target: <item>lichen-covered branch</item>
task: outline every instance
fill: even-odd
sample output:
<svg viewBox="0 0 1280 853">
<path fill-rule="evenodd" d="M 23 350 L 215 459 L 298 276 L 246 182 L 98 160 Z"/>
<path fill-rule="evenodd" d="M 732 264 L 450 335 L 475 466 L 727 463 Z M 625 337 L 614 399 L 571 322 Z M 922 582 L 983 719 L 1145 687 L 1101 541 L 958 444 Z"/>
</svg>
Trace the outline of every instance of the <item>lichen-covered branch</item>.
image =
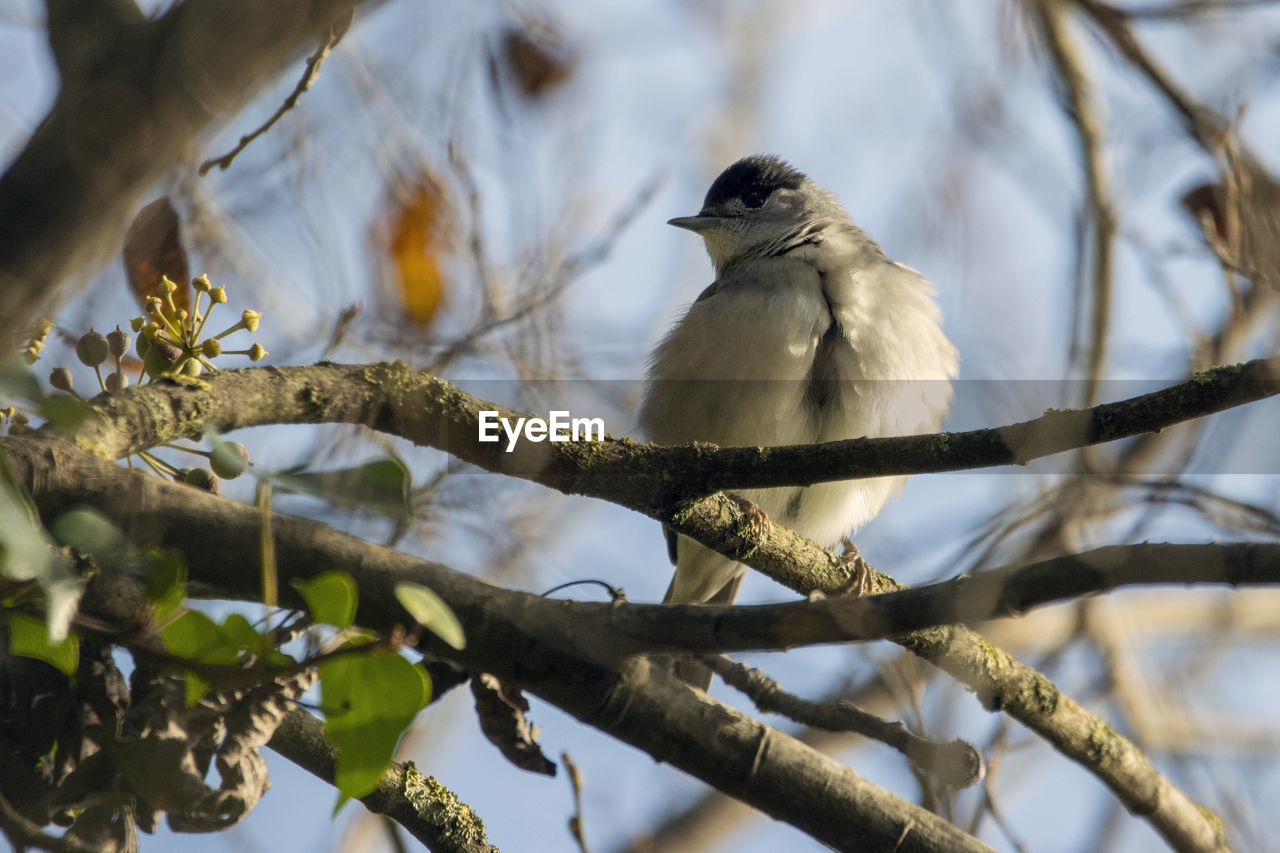
<svg viewBox="0 0 1280 853">
<path fill-rule="evenodd" d="M 266 424 L 357 423 L 441 450 L 486 470 L 528 479 L 567 493 L 603 498 L 678 526 L 677 512 L 706 512 L 691 502 L 721 490 L 819 483 L 872 476 L 925 473 L 1022 464 L 1057 453 L 1155 431 L 1280 393 L 1280 356 L 1201 371 L 1188 380 L 1148 394 L 1086 409 L 1051 410 L 1032 420 L 986 429 L 928 435 L 853 439 L 822 444 L 769 448 L 719 448 L 713 445 L 661 448 L 624 439 L 579 443 L 520 443 L 509 453 L 503 444 L 478 441 L 480 412 L 485 409 L 514 420 L 524 414 L 475 397 L 441 379 L 398 363 L 366 365 L 320 365 L 226 371 L 210 378 L 206 389 L 159 383 L 113 395 L 101 395 L 92 401 L 102 417 L 86 423 L 73 437 L 79 446 L 103 458 L 118 458 L 178 437 L 199 438 L 208 425 L 222 432 Z"/>
<path fill-rule="evenodd" d="M 360 799 L 365 806 L 375 813 L 389 816 L 435 853 L 497 853 L 497 849 L 487 841 L 484 824 L 474 810 L 433 778 L 425 776 L 411 763 L 394 762 L 376 789 Z M 270 747 L 322 780 L 333 784 L 336 759 L 334 749 L 325 737 L 322 723 L 308 712 L 297 708 L 286 716 L 268 743 Z"/>
</svg>

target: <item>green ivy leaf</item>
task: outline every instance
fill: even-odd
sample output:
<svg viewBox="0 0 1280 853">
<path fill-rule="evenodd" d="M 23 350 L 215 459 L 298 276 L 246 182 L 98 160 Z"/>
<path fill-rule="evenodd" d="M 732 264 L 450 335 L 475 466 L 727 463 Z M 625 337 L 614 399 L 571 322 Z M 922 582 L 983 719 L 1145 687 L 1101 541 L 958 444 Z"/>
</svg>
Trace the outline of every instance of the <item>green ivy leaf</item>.
<svg viewBox="0 0 1280 853">
<path fill-rule="evenodd" d="M 330 816 L 331 820 L 336 818 L 342 807 L 353 799 L 346 793 L 339 791 L 338 797 L 336 801 Z"/>
<path fill-rule="evenodd" d="M 266 638 L 249 621 L 246 617 L 238 613 L 233 613 L 227 616 L 220 627 L 229 644 L 239 649 L 247 651 L 260 657 L 266 650 Z"/>
<path fill-rule="evenodd" d="M 38 377 L 23 361 L 20 356 L 13 356 L 0 363 L 0 395 L 35 402 L 42 400 L 44 396 Z"/>
<path fill-rule="evenodd" d="M 78 507 L 60 515 L 49 527 L 49 531 L 58 542 L 92 558 L 98 566 L 135 577 L 141 577 L 148 573 L 148 567 L 143 557 L 118 528 L 103 514 L 90 508 Z"/>
<path fill-rule="evenodd" d="M 230 614 L 221 626 L 203 613 L 189 609 L 161 631 L 161 637 L 167 649 L 174 655 L 202 663 L 228 666 L 241 661 L 246 651 L 261 655 L 266 647 L 266 640 L 241 614 Z M 194 705 L 210 688 L 209 681 L 189 669 L 185 675 L 187 706 Z"/>
<path fill-rule="evenodd" d="M 273 667 L 287 667 L 297 662 L 271 643 L 268 634 L 260 631 L 243 614 L 231 613 L 220 625 L 199 611 L 187 610 L 161 631 L 161 637 L 167 649 L 174 655 L 201 663 L 223 666 L 233 666 L 245 660 L 246 653 L 256 658 L 255 664 L 260 663 Z M 199 699 L 210 686 L 204 678 L 193 672 L 187 671 L 187 696 L 189 704 Z"/>
<path fill-rule="evenodd" d="M 400 737 L 430 697 L 430 682 L 426 672 L 397 653 L 384 651 L 358 655 L 346 655 L 323 661 L 318 666 L 321 689 L 321 707 L 326 716 L 326 733 L 338 752 L 335 771 L 335 784 L 343 795 L 358 798 L 373 790 L 390 764 Z"/>
<path fill-rule="evenodd" d="M 410 582 L 398 582 L 394 589 L 397 599 L 419 624 L 431 631 L 447 644 L 456 649 L 461 650 L 465 648 L 465 637 L 462 625 L 447 604 L 432 590 L 422 585 Z"/>
<path fill-rule="evenodd" d="M 185 565 L 180 553 L 172 549 L 148 553 L 147 557 L 150 567 L 145 586 L 145 593 L 154 604 L 157 617 L 163 617 L 181 605 L 186 596 L 185 592 L 187 579 Z"/>
<path fill-rule="evenodd" d="M 409 499 L 412 482 L 410 472 L 401 460 L 388 457 L 348 468 L 319 472 L 296 470 L 270 475 L 270 479 L 281 489 L 296 493 L 307 494 L 335 504 L 384 515 L 399 521 L 408 521 L 411 515 Z"/>
<path fill-rule="evenodd" d="M 345 571 L 334 570 L 307 580 L 295 579 L 291 582 L 303 597 L 312 616 L 316 621 L 343 629 L 351 626 L 354 621 L 358 598 L 358 592 L 355 582 Z"/>
<path fill-rule="evenodd" d="M 187 707 L 193 707 L 209 690 L 211 685 L 196 673 L 189 670 L 185 674 L 185 703 Z"/>
<path fill-rule="evenodd" d="M 9 633 L 9 650 L 14 654 L 38 659 L 48 663 L 67 675 L 74 675 L 78 666 L 78 637 L 74 634 L 69 634 L 56 643 L 50 641 L 48 627 L 44 620 L 22 612 L 12 611 L 7 614 L 7 625 Z"/>
<path fill-rule="evenodd" d="M 227 631 L 202 612 L 189 610 L 161 630 L 161 637 L 166 647 L 172 654 L 198 662 L 220 665 L 232 665 L 241 658 L 242 647 Z"/>
<path fill-rule="evenodd" d="M 96 411 L 85 401 L 69 395 L 58 394 L 44 397 L 38 404 L 38 411 L 48 422 L 64 432 L 72 432 L 86 421 L 96 415 Z"/>
<path fill-rule="evenodd" d="M 76 611 L 82 588 L 81 582 L 55 548 L 53 541 L 39 523 L 35 510 L 24 490 L 13 478 L 7 467 L 0 460 L 0 576 L 19 581 L 35 580 L 44 594 L 50 644 L 59 643 L 68 636 L 70 623 Z"/>
</svg>

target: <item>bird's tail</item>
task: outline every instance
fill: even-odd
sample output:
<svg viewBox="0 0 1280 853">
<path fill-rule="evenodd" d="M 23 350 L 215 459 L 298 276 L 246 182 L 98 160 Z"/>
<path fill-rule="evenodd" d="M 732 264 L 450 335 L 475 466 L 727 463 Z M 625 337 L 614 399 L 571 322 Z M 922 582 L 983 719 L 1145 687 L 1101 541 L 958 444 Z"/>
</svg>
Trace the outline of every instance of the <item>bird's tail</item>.
<svg viewBox="0 0 1280 853">
<path fill-rule="evenodd" d="M 728 605 L 733 603 L 745 576 L 746 567 L 685 537 L 680 536 L 675 544 L 676 571 L 663 599 L 664 604 L 697 604 Z M 672 670 L 682 681 L 706 691 L 713 677 L 711 670 L 699 661 L 675 659 L 672 663 Z"/>
</svg>

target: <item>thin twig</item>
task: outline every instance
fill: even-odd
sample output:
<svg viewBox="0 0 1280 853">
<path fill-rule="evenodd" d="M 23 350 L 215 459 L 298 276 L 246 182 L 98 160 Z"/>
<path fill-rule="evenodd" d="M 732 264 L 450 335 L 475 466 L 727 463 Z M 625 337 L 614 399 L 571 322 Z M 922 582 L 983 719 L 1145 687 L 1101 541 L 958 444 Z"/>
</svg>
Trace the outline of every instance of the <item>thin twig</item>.
<svg viewBox="0 0 1280 853">
<path fill-rule="evenodd" d="M 271 117 L 266 122 L 250 133 L 242 136 L 236 146 L 224 155 L 204 161 L 198 168 L 199 175 L 204 176 L 216 166 L 221 170 L 227 170 L 234 160 L 249 144 L 272 128 L 285 114 L 295 108 L 302 94 L 309 90 L 319 76 L 322 64 L 345 33 L 350 21 L 351 10 L 349 9 L 344 21 L 331 25 L 325 38 L 315 52 L 307 59 L 303 74 L 293 90 Z"/>
<path fill-rule="evenodd" d="M 1112 299 L 1112 264 L 1116 227 L 1116 217 L 1108 164 L 1095 88 L 1086 71 L 1079 43 L 1068 31 L 1069 25 L 1064 0 L 1040 0 L 1035 6 L 1039 23 L 1066 97 L 1066 109 L 1080 142 L 1087 192 L 1088 219 L 1093 225 L 1092 304 L 1089 347 L 1086 362 L 1086 405 L 1095 405 L 1107 357 Z"/>
<path fill-rule="evenodd" d="M 1214 13 L 1223 13 L 1244 12 L 1257 7 L 1274 6 L 1277 0 L 1185 0 L 1180 3 L 1139 6 L 1129 7 L 1118 11 L 1127 18 L 1137 20 L 1170 20 Z"/>
<path fill-rule="evenodd" d="M 852 731 L 883 743 L 899 751 L 921 770 L 935 776 L 945 784 L 956 789 L 966 788 L 980 779 L 984 771 L 981 756 L 973 746 L 961 740 L 942 743 L 915 735 L 900 722 L 891 722 L 863 710 L 848 700 L 817 702 L 800 698 L 783 690 L 780 685 L 758 669 L 749 667 L 724 656 L 706 656 L 703 661 L 731 686 L 747 695 L 761 711 L 781 714 L 799 723 L 831 731 Z"/>
<path fill-rule="evenodd" d="M 1141 46 L 1129 25 L 1126 14 L 1110 5 L 1096 0 L 1075 0 L 1080 8 L 1093 19 L 1124 57 L 1146 77 L 1148 81 L 1160 91 L 1168 102 L 1180 115 L 1189 134 L 1211 153 L 1217 149 L 1226 121 L 1210 109 L 1199 103 L 1176 83 L 1163 67 L 1157 64 Z"/>
<path fill-rule="evenodd" d="M 566 775 L 571 787 L 574 805 L 574 814 L 569 818 L 568 825 L 570 832 L 582 853 L 590 853 L 584 831 L 582 799 L 582 778 L 580 770 L 567 752 L 562 752 L 561 757 L 567 771 Z"/>
<path fill-rule="evenodd" d="M 607 256 L 620 236 L 647 206 L 665 179 L 665 175 L 659 174 L 649 180 L 629 202 L 620 209 L 608 226 L 596 239 L 564 261 L 554 282 L 531 295 L 519 305 L 505 314 L 487 317 L 450 343 L 433 360 L 427 369 L 439 373 L 463 353 L 475 345 L 479 339 L 505 327 L 523 320 L 551 303 L 584 273 Z M 487 280 L 488 273 L 479 226 L 473 223 L 470 245 L 475 264 L 482 280 Z M 473 221 L 478 217 L 478 194 L 473 188 L 470 193 Z M 486 312 L 492 311 L 491 298 L 486 303 Z"/>
</svg>

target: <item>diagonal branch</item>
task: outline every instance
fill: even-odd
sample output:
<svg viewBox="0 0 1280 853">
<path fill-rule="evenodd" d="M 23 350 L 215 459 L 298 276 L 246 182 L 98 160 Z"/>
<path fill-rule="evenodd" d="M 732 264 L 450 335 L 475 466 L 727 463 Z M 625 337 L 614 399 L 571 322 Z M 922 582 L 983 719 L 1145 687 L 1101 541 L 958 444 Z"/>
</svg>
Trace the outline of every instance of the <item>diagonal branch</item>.
<svg viewBox="0 0 1280 853">
<path fill-rule="evenodd" d="M 1238 587 L 1280 585 L 1280 543 L 1160 544 L 1117 545 L 976 573 L 921 587 L 907 588 L 878 572 L 872 585 L 882 593 L 864 597 L 845 596 L 798 603 L 725 607 L 668 607 L 659 613 L 671 613 L 670 619 L 657 634 L 665 642 L 697 652 L 746 651 L 875 639 L 901 640 L 904 634 L 957 625 L 970 625 L 1018 615 L 1047 604 L 1076 599 L 1128 586 L 1225 584 Z M 709 610 L 719 614 L 712 624 L 685 622 L 684 613 Z M 615 620 L 615 629 L 626 629 Z"/>
<path fill-rule="evenodd" d="M 959 739 L 946 743 L 931 740 L 913 733 L 902 722 L 892 722 L 863 710 L 849 700 L 811 701 L 789 693 L 758 669 L 751 668 L 722 655 L 705 656 L 703 661 L 730 686 L 746 694 L 761 711 L 781 714 L 797 722 L 823 730 L 855 732 L 888 745 L 904 755 L 921 771 L 935 775 L 944 785 L 956 790 L 968 787 L 979 780 L 984 772 L 981 755 L 973 746 Z"/>
<path fill-rule="evenodd" d="M 1136 37 L 1129 23 L 1127 14 L 1111 5 L 1097 0 L 1075 0 L 1076 4 L 1095 21 L 1098 26 L 1124 57 L 1158 90 L 1173 109 L 1181 116 L 1186 132 L 1208 152 L 1215 152 L 1220 144 L 1226 122 L 1213 111 L 1199 103 L 1171 78 L 1166 70 L 1151 58 Z"/>
<path fill-rule="evenodd" d="M 266 133 L 290 111 L 295 109 L 303 94 L 309 91 L 319 77 L 321 66 L 344 35 L 350 24 L 353 10 L 348 10 L 345 16 L 330 25 L 328 34 L 313 54 L 308 57 L 303 75 L 281 105 L 263 124 L 241 137 L 233 149 L 218 157 L 210 158 L 201 163 L 197 171 L 199 175 L 204 176 L 215 167 L 225 171 L 242 151 L 256 139 Z"/>
</svg>

